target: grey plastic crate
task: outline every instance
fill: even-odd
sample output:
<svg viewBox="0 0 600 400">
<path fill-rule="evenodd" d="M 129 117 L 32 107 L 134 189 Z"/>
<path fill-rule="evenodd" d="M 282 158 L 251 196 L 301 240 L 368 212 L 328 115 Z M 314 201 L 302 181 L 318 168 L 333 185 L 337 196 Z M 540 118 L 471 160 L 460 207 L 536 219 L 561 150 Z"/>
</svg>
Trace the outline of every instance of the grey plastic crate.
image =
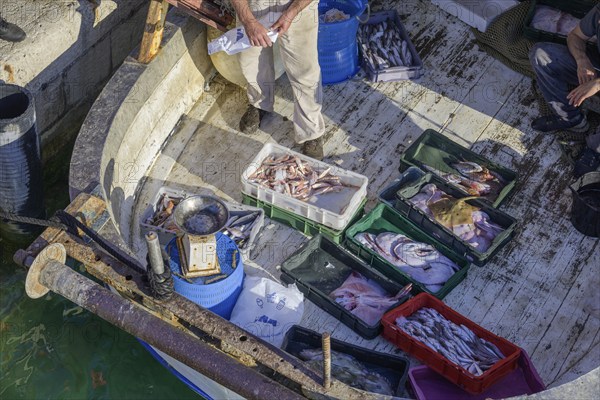
<svg viewBox="0 0 600 400">
<path fill-rule="evenodd" d="M 140 226 L 143 235 L 151 231 L 155 231 L 159 238 L 161 245 L 166 246 L 172 239 L 176 237 L 178 232 L 175 230 L 169 230 L 151 225 L 147 221 L 154 213 L 159 202 L 165 194 L 172 198 L 178 198 L 182 199 L 196 194 L 188 193 L 184 190 L 167 187 L 161 187 L 151 203 L 148 206 L 142 215 Z M 264 225 L 265 213 L 261 208 L 224 201 L 230 213 L 230 217 L 235 216 L 241 216 L 255 212 L 259 213 L 251 229 L 249 239 L 242 245 L 238 247 L 243 256 L 249 256 L 249 252 L 254 248 L 257 236 Z"/>
<path fill-rule="evenodd" d="M 391 67 L 381 70 L 376 69 L 374 65 L 363 55 L 362 44 L 360 38 L 360 34 L 358 41 L 361 54 L 361 63 L 370 80 L 374 82 L 387 81 L 394 81 L 412 79 L 417 79 L 421 77 L 423 73 L 423 63 L 416 49 L 399 18 L 398 13 L 394 10 L 376 12 L 371 14 L 365 25 L 370 25 L 379 23 L 383 21 L 393 21 L 397 27 L 403 40 L 406 40 L 409 49 L 413 58 L 413 66 Z"/>
</svg>

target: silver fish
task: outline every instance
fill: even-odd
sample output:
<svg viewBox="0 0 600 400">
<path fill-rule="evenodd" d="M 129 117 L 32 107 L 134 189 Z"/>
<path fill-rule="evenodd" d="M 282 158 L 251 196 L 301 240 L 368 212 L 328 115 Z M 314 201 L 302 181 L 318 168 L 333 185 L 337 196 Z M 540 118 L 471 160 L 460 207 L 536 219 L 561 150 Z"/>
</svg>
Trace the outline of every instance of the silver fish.
<svg viewBox="0 0 600 400">
<path fill-rule="evenodd" d="M 465 326 L 455 324 L 444 317 L 434 309 L 425 307 L 418 310 L 408 317 L 401 316 L 394 321 L 398 327 L 409 335 L 420 341 L 442 355 L 447 359 L 461 367 L 474 376 L 481 376 L 496 363 L 505 357 L 501 351 L 493 344 L 479 337 L 471 330 Z"/>
<path fill-rule="evenodd" d="M 369 371 L 366 366 L 348 354 L 331 351 L 331 372 L 333 377 L 353 387 L 370 392 L 392 396 L 394 393 L 388 380 L 377 372 Z M 306 361 L 308 365 L 319 371 L 322 371 L 323 365 L 322 349 L 306 349 L 301 351 L 299 355 L 301 359 Z"/>
</svg>

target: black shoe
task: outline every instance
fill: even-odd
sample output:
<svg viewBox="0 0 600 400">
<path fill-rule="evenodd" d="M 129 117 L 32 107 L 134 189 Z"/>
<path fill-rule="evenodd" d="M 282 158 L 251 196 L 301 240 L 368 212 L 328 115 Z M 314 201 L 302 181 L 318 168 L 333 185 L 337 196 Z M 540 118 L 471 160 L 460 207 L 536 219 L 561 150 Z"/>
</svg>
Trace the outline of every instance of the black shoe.
<svg viewBox="0 0 600 400">
<path fill-rule="evenodd" d="M 576 162 L 574 168 L 574 174 L 577 179 L 588 172 L 593 172 L 599 170 L 600 166 L 600 153 L 599 153 L 588 147 L 586 147 L 579 159 Z"/>
<path fill-rule="evenodd" d="M 258 131 L 260 124 L 264 117 L 268 112 L 257 108 L 251 105 L 249 105 L 247 110 L 241 118 L 239 125 L 239 130 L 243 133 L 250 135 L 254 134 Z"/>
<path fill-rule="evenodd" d="M 555 115 L 548 115 L 550 116 L 545 116 L 535 119 L 530 126 L 535 130 L 545 133 L 551 133 L 559 130 L 563 130 L 580 133 L 589 131 L 589 125 L 586 118 L 583 116 L 572 121 L 567 121 Z"/>
<path fill-rule="evenodd" d="M 16 25 L 8 22 L 1 18 L 0 19 L 0 39 L 5 40 L 11 42 L 19 42 L 23 41 L 26 37 L 26 35 L 24 31 Z"/>
<path fill-rule="evenodd" d="M 323 150 L 324 142 L 323 137 L 319 137 L 319 138 L 312 140 L 307 141 L 303 143 L 301 151 L 306 156 L 316 159 L 320 161 L 323 159 L 324 155 L 324 148 Z"/>
</svg>

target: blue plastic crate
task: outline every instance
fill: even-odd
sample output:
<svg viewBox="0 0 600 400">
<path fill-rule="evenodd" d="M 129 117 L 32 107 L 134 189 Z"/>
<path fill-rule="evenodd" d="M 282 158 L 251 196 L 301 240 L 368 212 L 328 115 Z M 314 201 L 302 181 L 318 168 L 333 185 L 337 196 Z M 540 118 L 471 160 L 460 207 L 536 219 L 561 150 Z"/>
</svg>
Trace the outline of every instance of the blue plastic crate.
<svg viewBox="0 0 600 400">
<path fill-rule="evenodd" d="M 318 41 L 319 63 L 321 67 L 322 79 L 322 84 L 331 84 L 343 82 L 353 77 L 359 70 L 358 56 L 357 33 L 359 21 L 358 17 L 363 14 L 367 3 L 363 0 L 321 0 L 319 4 L 319 14 L 322 15 L 327 11 L 334 8 L 342 11 L 350 16 L 349 20 L 328 23 L 320 22 Z"/>
</svg>

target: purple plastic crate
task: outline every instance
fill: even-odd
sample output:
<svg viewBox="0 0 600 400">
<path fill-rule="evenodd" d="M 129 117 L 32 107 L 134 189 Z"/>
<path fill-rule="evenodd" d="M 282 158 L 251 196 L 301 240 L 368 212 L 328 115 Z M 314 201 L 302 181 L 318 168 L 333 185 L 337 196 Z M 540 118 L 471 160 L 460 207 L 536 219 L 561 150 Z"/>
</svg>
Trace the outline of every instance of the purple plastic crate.
<svg viewBox="0 0 600 400">
<path fill-rule="evenodd" d="M 529 395 L 545 390 L 545 385 L 539 376 L 526 352 L 522 349 L 517 369 L 499 381 L 483 393 L 477 395 L 473 395 L 461 389 L 428 367 L 422 366 L 411 368 L 409 372 L 409 380 L 417 400 L 470 400 L 503 399 L 509 397 L 526 394 Z"/>
</svg>

